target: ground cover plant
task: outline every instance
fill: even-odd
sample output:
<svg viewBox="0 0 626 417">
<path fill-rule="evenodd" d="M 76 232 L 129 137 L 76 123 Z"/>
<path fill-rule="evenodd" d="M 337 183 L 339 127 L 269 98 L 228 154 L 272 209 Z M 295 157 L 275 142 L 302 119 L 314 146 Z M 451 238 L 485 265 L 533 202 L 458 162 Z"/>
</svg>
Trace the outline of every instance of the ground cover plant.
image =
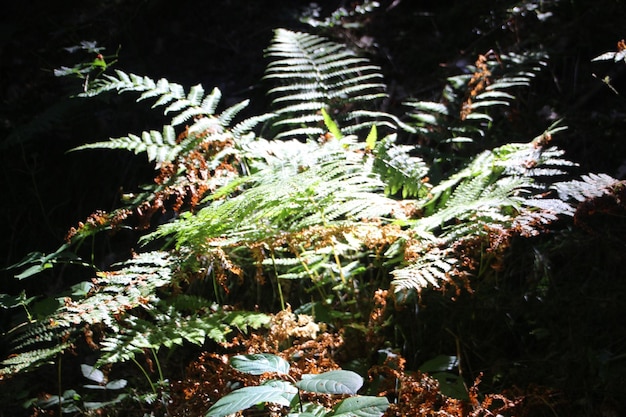
<svg viewBox="0 0 626 417">
<path fill-rule="evenodd" d="M 265 52 L 268 107 L 251 113 L 251 99 L 229 100 L 219 87 L 179 83 L 124 71 L 118 55 L 86 41 L 78 46 L 96 58 L 56 70 L 58 76 L 76 76 L 81 90 L 75 99 L 96 100 L 121 94 L 164 115 L 162 125 L 73 148 L 74 153 L 126 151 L 145 155 L 154 168 L 153 181 L 121 196 L 117 209 L 95 212 L 70 230 L 59 249 L 48 254 L 33 253 L 12 267 L 15 287 L 39 281 L 42 274 L 62 268 L 80 268 L 76 281 L 43 296 L 27 286 L 2 295 L 4 356 L 0 365 L 1 382 L 19 394 L 31 415 L 223 415 L 258 412 L 267 415 L 517 415 L 575 409 L 571 387 L 548 376 L 566 360 L 573 362 L 586 355 L 588 370 L 575 375 L 589 385 L 582 410 L 601 402 L 617 409 L 620 396 L 610 394 L 623 376 L 610 366 L 621 361 L 619 340 L 601 337 L 587 345 L 567 327 L 553 324 L 559 303 L 574 299 L 551 268 L 551 262 L 585 233 L 600 233 L 604 216 L 617 219 L 605 240 L 622 246 L 624 184 L 608 174 L 576 172 L 576 166 L 554 142 L 567 131 L 566 121 L 552 120 L 522 140 L 511 141 L 509 112 L 524 111 L 519 99 L 548 68 L 550 56 L 540 48 L 498 48 L 480 52 L 441 84 L 439 93 L 428 99 L 406 96 L 400 106 L 390 107 L 385 73 L 351 39 L 350 22 L 362 23 L 379 5 L 366 2 L 321 21 L 309 16 L 303 20 L 323 29 L 316 33 L 277 28 Z M 97 266 L 94 254 L 97 239 L 133 231 L 133 252 L 111 265 Z M 53 368 L 54 382 L 37 393 L 21 384 Z M 594 287 L 602 317 L 615 318 L 620 312 L 603 299 L 608 283 Z M 544 358 L 561 352 L 558 338 L 577 346 L 566 359 Z M 548 368 L 539 385 L 533 385 L 533 360 Z M 623 41 L 614 52 L 599 57 L 621 63 Z M 330 35 L 339 25 L 344 41 Z"/>
</svg>

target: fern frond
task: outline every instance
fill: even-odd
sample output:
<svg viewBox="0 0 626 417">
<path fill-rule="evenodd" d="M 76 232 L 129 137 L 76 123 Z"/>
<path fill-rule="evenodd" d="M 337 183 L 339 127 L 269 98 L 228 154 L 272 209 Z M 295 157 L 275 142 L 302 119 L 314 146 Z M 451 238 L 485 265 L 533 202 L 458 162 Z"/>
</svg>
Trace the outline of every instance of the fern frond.
<svg viewBox="0 0 626 417">
<path fill-rule="evenodd" d="M 132 359 L 136 354 L 141 353 L 146 349 L 158 349 L 162 347 L 169 349 L 180 346 L 185 342 L 200 345 L 208 338 L 218 342 L 226 342 L 225 336 L 229 331 L 227 326 L 221 322 L 221 315 L 215 314 L 198 314 L 195 309 L 191 314 L 183 314 L 185 310 L 160 302 L 152 309 L 148 311 L 150 320 L 131 315 L 125 318 L 119 325 L 121 331 L 112 333 L 101 342 L 103 354 L 98 363 L 111 363 L 122 362 Z"/>
<path fill-rule="evenodd" d="M 149 162 L 155 162 L 158 169 L 162 163 L 172 161 L 185 147 L 181 144 L 177 143 L 174 128 L 169 125 L 165 125 L 162 133 L 153 130 L 144 132 L 139 136 L 132 134 L 124 137 L 108 139 L 108 141 L 86 144 L 72 149 L 72 151 L 91 149 L 118 149 L 131 151 L 137 154 L 145 152 L 147 154 Z"/>
<path fill-rule="evenodd" d="M 399 210 L 398 203 L 383 196 L 384 183 L 371 171 L 371 166 L 364 161 L 370 157 L 353 149 L 360 147 L 352 137 L 346 137 L 341 140 L 332 140 L 325 143 L 290 141 L 283 142 L 259 140 L 247 143 L 243 153 L 250 156 L 252 174 L 243 182 L 238 182 L 237 193 L 232 195 L 235 189 L 228 187 L 224 193 L 217 191 L 216 197 L 194 215 L 187 215 L 172 223 L 161 226 L 157 232 L 146 237 L 145 241 L 165 236 L 174 235 L 178 246 L 190 248 L 219 263 L 215 268 L 222 268 L 233 258 L 241 259 L 241 254 L 233 255 L 238 249 L 262 246 L 275 254 L 271 259 L 249 260 L 256 268 L 266 266 L 281 279 L 296 279 L 307 278 L 332 281 L 340 274 L 356 273 L 357 267 L 347 269 L 353 256 L 366 256 L 367 251 L 358 251 L 357 246 L 363 244 L 361 240 L 352 238 L 356 243 L 350 245 L 347 233 L 366 226 L 362 219 L 381 220 Z"/>
<path fill-rule="evenodd" d="M 85 325 L 103 324 L 109 331 L 120 332 L 119 320 L 135 308 L 150 309 L 150 303 L 157 303 L 156 289 L 168 284 L 171 279 L 172 258 L 165 252 L 148 252 L 140 255 L 124 263 L 124 267 L 118 271 L 98 274 L 93 280 L 94 287 L 87 296 L 76 301 L 66 298 L 64 303 L 53 314 L 41 321 L 27 324 L 11 342 L 16 350 L 21 350 L 17 357 L 8 359 L 1 364 L 0 373 L 5 372 L 23 371 L 33 369 L 50 360 L 69 345 Z M 30 361 L 28 365 L 23 362 Z"/>
<path fill-rule="evenodd" d="M 573 215 L 574 208 L 566 201 L 566 197 L 582 197 L 586 191 L 600 184 L 611 184 L 611 178 L 597 176 L 593 179 L 584 179 L 589 182 L 567 183 L 561 188 L 563 200 L 548 197 L 549 184 L 566 174 L 565 168 L 576 165 L 562 158 L 563 152 L 553 147 L 544 148 L 542 141 L 534 140 L 529 143 L 508 144 L 479 154 L 462 169 L 433 187 L 427 196 L 418 202 L 422 217 L 404 222 L 419 234 L 429 233 L 435 236 L 435 243 L 418 250 L 419 256 L 418 260 L 403 268 L 392 272 L 394 279 L 392 283 L 396 291 L 411 289 L 419 292 L 426 285 L 448 281 L 450 277 L 442 272 L 446 269 L 434 262 L 441 260 L 447 265 L 454 265 L 454 257 L 441 247 L 454 243 L 461 246 L 480 236 L 488 236 L 492 230 L 513 230 L 521 236 L 533 236 L 562 215 Z M 554 187 L 561 187 L 558 182 Z"/>
<path fill-rule="evenodd" d="M 552 188 L 556 190 L 560 199 L 564 201 L 573 200 L 577 202 L 582 202 L 588 199 L 596 198 L 606 194 L 608 188 L 615 184 L 617 180 L 609 175 L 603 174 L 592 174 L 583 175 L 580 180 L 574 180 L 566 182 L 555 183 Z"/>
<path fill-rule="evenodd" d="M 195 218 L 187 220 L 184 224 L 163 227 L 162 232 L 168 230 L 177 231 L 180 244 L 189 237 L 199 235 L 194 240 L 203 241 L 209 237 L 219 237 L 231 230 L 244 239 L 261 240 L 276 236 L 277 231 L 294 232 L 316 224 L 332 225 L 336 219 L 367 217 L 388 213 L 393 203 L 374 192 L 384 186 L 380 181 L 357 172 L 349 173 L 351 166 L 342 160 L 321 162 L 301 172 L 297 172 L 297 167 L 278 167 L 277 171 L 269 172 L 265 170 L 255 174 L 254 185 L 236 197 L 223 202 L 217 202 L 201 210 Z"/>
<path fill-rule="evenodd" d="M 494 109 L 509 106 L 515 99 L 514 89 L 529 86 L 532 80 L 546 65 L 544 53 L 531 53 L 519 54 L 511 53 L 499 55 L 490 53 L 485 55 L 480 55 L 475 65 L 470 65 L 466 69 L 469 73 L 448 78 L 447 83 L 443 90 L 441 102 L 409 100 L 404 104 L 412 108 L 408 115 L 412 120 L 411 126 L 422 135 L 436 144 L 449 143 L 473 142 L 485 138 L 494 121 L 492 114 Z"/>
<path fill-rule="evenodd" d="M 345 133 L 353 133 L 362 128 L 368 128 L 384 113 L 378 112 L 356 114 L 349 111 L 343 111 L 345 106 L 357 104 L 360 110 L 373 109 L 372 104 L 386 96 L 379 67 L 371 65 L 367 59 L 357 56 L 346 47 L 314 35 L 277 29 L 271 45 L 266 49 L 266 56 L 273 60 L 267 66 L 265 78 L 288 83 L 270 89 L 269 93 L 274 97 L 272 102 L 277 116 L 272 125 L 278 130 L 277 137 L 302 136 L 314 137 L 324 133 L 322 115 L 318 113 L 301 114 L 301 110 L 312 110 L 317 113 L 323 108 L 347 129 Z M 359 120 L 358 127 L 354 127 L 353 120 Z M 389 123 L 390 127 L 395 128 L 394 123 Z"/>
<path fill-rule="evenodd" d="M 449 251 L 436 249 L 429 252 L 407 267 L 396 269 L 392 271 L 393 279 L 392 284 L 395 292 L 412 291 L 419 291 L 430 286 L 437 288 L 441 286 L 442 283 L 450 281 L 450 273 L 456 265 L 458 261 L 448 253 Z"/>
<path fill-rule="evenodd" d="M 56 344 L 53 346 L 45 348 L 31 350 L 13 355 L 0 363 L 0 376 L 5 375 L 12 375 L 22 372 L 31 371 L 46 363 L 50 363 L 53 358 L 60 353 L 71 346 L 71 344 L 68 340 L 68 342 Z"/>
<path fill-rule="evenodd" d="M 228 128 L 235 117 L 249 104 L 249 100 L 245 100 L 226 109 L 219 115 L 214 114 L 222 96 L 221 91 L 216 87 L 207 95 L 202 85 L 198 84 L 191 87 L 187 93 L 180 84 L 172 83 L 165 79 L 161 79 L 157 82 L 147 77 L 142 77 L 117 70 L 114 75 L 106 75 L 93 86 L 84 96 L 92 96 L 106 91 L 131 92 L 142 92 L 137 101 L 158 98 L 152 107 L 167 106 L 164 110 L 165 115 L 174 114 L 169 125 L 164 126 L 162 134 L 155 131 L 144 132 L 139 136 L 131 134 L 125 137 L 81 146 L 73 150 L 101 148 L 130 150 L 136 153 L 147 152 L 149 161 L 157 163 L 157 169 L 163 162 L 172 162 L 184 151 L 189 149 L 197 141 L 225 140 L 233 134 L 237 139 L 248 133 L 259 124 L 271 118 L 271 114 L 256 116 L 238 124 L 234 133 L 228 132 Z M 193 119 L 193 123 L 188 128 L 185 140 L 177 144 L 175 129 L 173 128 Z"/>
<path fill-rule="evenodd" d="M 144 316 L 128 315 L 119 323 L 120 331 L 111 333 L 101 342 L 103 354 L 97 364 L 124 362 L 131 359 L 136 355 L 141 353 L 146 349 L 153 349 L 158 350 L 162 347 L 169 349 L 182 345 L 186 342 L 201 346 L 209 339 L 219 343 L 226 343 L 226 337 L 234 328 L 241 332 L 245 332 L 250 328 L 257 329 L 267 326 L 270 321 L 270 316 L 263 313 L 235 310 L 227 311 L 201 297 L 181 294 L 166 300 L 160 300 L 150 309 L 144 311 Z"/>
<path fill-rule="evenodd" d="M 374 150 L 375 157 L 374 166 L 374 171 L 380 174 L 382 179 L 385 183 L 385 193 L 389 195 L 394 195 L 401 191 L 402 198 L 413 197 L 424 197 L 429 189 L 429 185 L 422 181 L 430 170 L 421 158 L 408 155 L 412 147 L 397 145 L 395 143 L 397 137 L 395 134 L 389 136 L 378 142 Z"/>
</svg>

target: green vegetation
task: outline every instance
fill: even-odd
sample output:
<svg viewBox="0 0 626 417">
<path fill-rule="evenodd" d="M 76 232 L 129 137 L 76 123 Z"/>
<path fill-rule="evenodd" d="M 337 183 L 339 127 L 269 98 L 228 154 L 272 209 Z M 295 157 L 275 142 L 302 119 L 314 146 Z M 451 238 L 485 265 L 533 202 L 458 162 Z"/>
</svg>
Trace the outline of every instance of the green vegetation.
<svg viewBox="0 0 626 417">
<path fill-rule="evenodd" d="M 119 150 L 145 155 L 154 168 L 152 181 L 123 194 L 111 211 L 98 210 L 70 230 L 61 246 L 48 254 L 32 253 L 11 267 L 10 289 L 1 294 L 3 353 L 0 366 L 3 402 L 18 397 L 32 415 L 232 415 L 255 407 L 266 415 L 315 416 L 447 415 L 586 415 L 603 403 L 618 410 L 626 339 L 595 334 L 603 319 L 617 319 L 621 310 L 613 304 L 620 289 L 618 270 L 612 282 L 595 282 L 577 272 L 568 257 L 614 265 L 624 243 L 625 183 L 604 173 L 584 172 L 557 144 L 569 121 L 552 117 L 537 121 L 528 102 L 535 83 L 550 69 L 550 53 L 534 43 L 497 46 L 460 66 L 427 99 L 409 94 L 394 106 L 385 70 L 354 37 L 375 15 L 380 5 L 368 1 L 320 20 L 314 7 L 301 17 L 316 33 L 277 28 L 265 52 L 266 109 L 247 98 L 230 100 L 219 87 L 193 86 L 124 71 L 121 50 L 107 57 L 95 43 L 83 42 L 78 48 L 97 57 L 56 71 L 56 76 L 79 77 L 80 90 L 72 100 L 119 100 L 118 95 L 134 97 L 139 115 L 149 106 L 158 111 L 157 126 L 73 148 L 71 155 Z M 104 264 L 95 256 L 100 238 L 132 232 L 132 250 L 112 264 Z M 509 20 L 547 19 L 559 10 L 530 2 L 501 11 Z M 36 286 L 68 267 L 75 275 L 51 292 L 38 291 Z M 623 66 L 625 44 L 621 41 L 617 50 L 597 57 Z M 48 386 L 27 387 L 39 375 L 54 375 Z M 536 121 L 532 128 L 519 129 L 515 118 Z M 619 93 L 610 76 L 604 77 L 607 90 Z M 83 385 L 76 372 L 98 385 Z M 571 304 L 585 302 L 572 315 Z"/>
</svg>

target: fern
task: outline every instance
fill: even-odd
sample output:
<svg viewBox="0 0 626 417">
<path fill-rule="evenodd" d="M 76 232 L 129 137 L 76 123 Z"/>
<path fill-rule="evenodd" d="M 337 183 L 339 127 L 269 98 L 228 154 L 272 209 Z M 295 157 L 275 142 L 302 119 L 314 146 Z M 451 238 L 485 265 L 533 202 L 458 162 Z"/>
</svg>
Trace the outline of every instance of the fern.
<svg viewBox="0 0 626 417">
<path fill-rule="evenodd" d="M 162 133 L 153 130 L 144 132 L 139 135 L 130 134 L 124 137 L 83 145 L 73 150 L 80 150 L 101 148 L 108 149 L 120 149 L 147 154 L 150 162 L 154 162 L 159 171 L 154 184 L 145 186 L 142 193 L 125 196 L 128 204 L 126 208 L 136 210 L 142 228 L 147 228 L 154 213 L 164 210 L 166 206 L 176 212 L 189 208 L 193 210 L 207 194 L 226 184 L 248 169 L 240 156 L 240 146 L 254 139 L 254 128 L 274 116 L 270 114 L 257 115 L 234 124 L 235 117 L 249 104 L 248 99 L 225 109 L 220 113 L 216 113 L 222 94 L 216 87 L 208 95 L 200 84 L 191 87 L 187 93 L 181 85 L 162 79 L 158 81 L 117 70 L 114 75 L 107 75 L 94 83 L 84 96 L 91 96 L 109 91 L 142 93 L 137 100 L 156 99 L 153 107 L 164 106 L 164 114 L 172 116 L 171 122 L 162 127 Z M 91 232 L 82 228 L 72 232 L 71 237 L 77 234 L 82 238 Z M 184 130 L 177 132 L 178 127 L 185 122 L 191 122 Z"/>
<path fill-rule="evenodd" d="M 386 97 L 380 69 L 342 45 L 314 35 L 278 29 L 266 53 L 270 61 L 264 78 L 279 84 L 270 90 L 274 112 L 235 121 L 248 103 L 247 99 L 218 113 L 222 93 L 216 88 L 207 93 L 199 83 L 188 90 L 178 84 L 118 71 L 95 82 L 83 95 L 89 97 L 109 91 L 140 93 L 138 101 L 152 99 L 170 119 L 163 128 L 81 146 L 75 150 L 103 148 L 145 153 L 158 169 L 154 184 L 138 196 L 130 197 L 124 210 L 134 210 L 142 223 L 154 213 L 170 208 L 176 213 L 173 220 L 144 235 L 140 243 L 162 243 L 166 252 L 145 252 L 122 264 L 118 270 L 98 273 L 85 293 L 66 298 L 49 317 L 25 322 L 6 336 L 14 355 L 0 362 L 0 375 L 27 371 L 54 359 L 94 325 L 102 329 L 100 364 L 131 360 L 144 349 L 172 349 L 184 344 L 202 345 L 208 340 L 223 343 L 231 331 L 266 326 L 268 315 L 243 311 L 227 311 L 219 305 L 220 287 L 225 292 L 254 276 L 260 285 L 267 278 L 274 279 L 284 307 L 280 283 L 300 279 L 308 300 L 316 290 L 325 304 L 330 299 L 357 313 L 358 304 L 370 288 L 390 285 L 398 295 L 444 287 L 468 276 L 464 250 L 476 243 L 490 243 L 494 232 L 502 239 L 537 234 L 561 216 L 574 214 L 573 203 L 602 195 L 616 181 L 605 175 L 590 175 L 576 181 L 561 182 L 572 166 L 559 149 L 549 146 L 549 137 L 563 128 L 553 126 L 530 143 L 502 143 L 502 137 L 488 137 L 496 120 L 494 110 L 512 104 L 516 88 L 526 87 L 543 65 L 543 55 L 485 54 L 467 74 L 449 78 L 440 102 L 411 101 L 410 126 L 379 109 L 380 101 Z M 402 145 L 397 133 L 378 139 L 378 127 L 415 132 L 441 155 L 433 159 L 419 146 Z M 98 231 L 125 220 L 126 216 L 95 216 L 81 232 Z M 215 285 L 210 293 L 181 293 L 181 283 L 205 280 Z M 484 150 L 469 158 L 458 152 L 467 141 Z M 256 137 L 255 127 L 268 122 L 270 139 Z M 41 265 L 50 259 L 39 256 Z"/>
<path fill-rule="evenodd" d="M 136 153 L 147 152 L 150 161 L 157 161 L 157 168 L 161 163 L 172 161 L 184 150 L 188 150 L 202 140 L 224 140 L 229 137 L 226 130 L 236 115 L 248 105 L 249 100 L 245 100 L 226 109 L 220 114 L 214 114 L 221 98 L 221 91 L 215 87 L 208 96 L 200 84 L 192 86 L 187 94 L 181 85 L 162 79 L 157 82 L 150 78 L 129 74 L 116 70 L 116 76 L 106 75 L 88 91 L 81 95 L 89 97 L 106 91 L 131 92 L 142 92 L 137 101 L 158 98 L 152 108 L 165 105 L 164 114 L 177 113 L 172 119 L 171 124 L 163 127 L 163 135 L 155 131 L 143 132 L 140 136 L 134 135 L 81 146 L 74 150 L 102 148 L 131 150 Z M 256 126 L 272 116 L 268 114 L 250 119 L 239 123 L 233 131 L 239 137 L 249 132 Z M 190 120 L 195 119 L 193 124 L 189 126 L 187 140 L 179 144 L 173 128 Z"/>
<path fill-rule="evenodd" d="M 30 348 L 29 350 L 15 354 L 9 358 L 5 359 L 1 362 L 0 375 L 4 377 L 15 374 L 24 372 L 31 371 L 44 364 L 52 361 L 52 359 L 65 350 L 71 347 L 71 342 L 66 342 L 64 343 L 57 343 L 52 346 L 38 349 Z"/>
<path fill-rule="evenodd" d="M 423 217 L 403 222 L 420 236 L 431 236 L 426 245 L 415 245 L 408 251 L 413 257 L 419 253 L 417 260 L 408 262 L 392 272 L 394 278 L 392 284 L 397 292 L 420 291 L 428 286 L 438 286 L 438 282 L 451 282 L 451 275 L 462 275 L 462 271 L 456 269 L 457 261 L 452 245 L 462 246 L 481 236 L 488 236 L 492 230 L 516 230 L 520 235 L 531 236 L 539 233 L 540 229 L 557 220 L 560 216 L 573 214 L 571 205 L 560 199 L 549 198 L 549 184 L 543 184 L 547 180 L 554 182 L 568 172 L 564 169 L 576 165 L 562 158 L 563 152 L 553 147 L 544 148 L 537 139 L 525 144 L 507 144 L 490 151 L 483 151 L 458 172 L 431 188 L 429 195 L 417 203 Z M 549 136 L 559 128 L 551 128 L 542 137 Z"/>
<path fill-rule="evenodd" d="M 410 125 L 423 137 L 433 145 L 470 143 L 480 140 L 484 141 L 494 121 L 493 111 L 500 107 L 508 107 L 515 98 L 514 89 L 529 86 L 532 80 L 546 64 L 546 55 L 541 53 L 530 53 L 520 54 L 510 53 L 498 55 L 491 51 L 484 55 L 480 55 L 475 65 L 466 67 L 467 74 L 450 77 L 443 91 L 441 102 L 423 101 L 411 99 L 404 103 L 413 109 L 407 114 L 413 121 Z"/>
<path fill-rule="evenodd" d="M 120 331 L 111 333 L 101 342 L 103 354 L 99 360 L 99 364 L 123 362 L 132 359 L 135 355 L 143 353 L 144 349 L 153 349 L 157 350 L 163 347 L 171 350 L 176 346 L 182 346 L 184 342 L 200 345 L 204 344 L 207 338 L 219 343 L 226 343 L 226 336 L 231 330 L 229 326 L 235 319 L 238 330 L 245 329 L 249 326 L 256 329 L 269 323 L 269 316 L 261 313 L 237 312 L 226 312 L 202 298 L 180 295 L 170 300 L 161 300 L 151 309 L 145 311 L 146 317 L 141 317 L 134 315 L 127 315 L 119 324 Z"/>
<path fill-rule="evenodd" d="M 272 127 L 277 131 L 276 138 L 299 136 L 316 137 L 325 133 L 321 109 L 325 109 L 330 116 L 337 117 L 344 134 L 351 134 L 365 128 L 369 128 L 375 123 L 395 129 L 399 121 L 393 116 L 376 110 L 372 105 L 385 97 L 385 84 L 381 82 L 380 68 L 372 64 L 365 58 L 356 56 L 353 52 L 344 46 L 315 35 L 278 29 L 270 46 L 266 51 L 266 56 L 272 60 L 267 67 L 265 78 L 283 83 L 269 90 L 277 117 L 272 122 Z"/>
<path fill-rule="evenodd" d="M 20 329 L 20 333 L 13 336 L 11 342 L 15 351 L 23 351 L 15 356 L 0 363 L 0 374 L 33 369 L 50 360 L 71 343 L 86 325 L 102 324 L 115 333 L 120 330 L 118 318 L 136 308 L 150 309 L 150 303 L 157 302 L 156 289 L 169 283 L 171 278 L 169 264 L 171 260 L 168 254 L 159 252 L 150 252 L 142 254 L 127 262 L 125 267 L 119 271 L 99 274 L 93 281 L 94 286 L 87 297 L 75 301 L 68 298 L 52 315 L 41 320 L 28 323 Z M 42 344 L 53 343 L 54 346 L 37 347 Z"/>
<path fill-rule="evenodd" d="M 386 138 L 377 144 L 374 150 L 376 157 L 374 164 L 374 170 L 380 174 L 386 185 L 385 192 L 390 195 L 395 195 L 401 191 L 402 198 L 413 197 L 424 197 L 429 189 L 429 185 L 424 180 L 429 170 L 423 159 L 409 155 L 413 147 L 406 145 L 395 145 L 397 135 L 391 135 Z"/>
<path fill-rule="evenodd" d="M 562 182 L 554 184 L 553 187 L 557 192 L 560 199 L 565 201 L 572 200 L 578 202 L 582 202 L 588 199 L 596 198 L 606 194 L 608 188 L 615 184 L 617 180 L 606 174 L 588 174 L 581 177 L 582 180 L 574 180 L 566 182 Z"/>
<path fill-rule="evenodd" d="M 363 170 L 358 162 L 349 160 L 350 154 L 343 149 L 338 140 L 321 146 L 316 153 L 301 154 L 302 160 L 271 159 L 273 164 L 259 171 L 246 180 L 248 188 L 238 195 L 225 201 L 217 200 L 191 217 L 161 227 L 159 232 L 147 239 L 176 233 L 179 246 L 189 244 L 196 247 L 209 239 L 221 238 L 230 235 L 229 244 L 258 241 L 280 237 L 281 233 L 295 233 L 314 226 L 322 225 L 328 227 L 341 226 L 357 219 L 379 217 L 389 213 L 395 204 L 378 193 L 385 186 L 379 179 Z M 308 144 L 310 149 L 320 145 Z M 281 148 L 288 149 L 290 144 Z"/>
<path fill-rule="evenodd" d="M 112 139 L 108 141 L 83 145 L 73 149 L 73 151 L 98 148 L 120 149 L 132 151 L 136 154 L 147 152 L 149 162 L 155 162 L 158 169 L 162 163 L 173 161 L 176 157 L 185 147 L 177 143 L 174 129 L 170 124 L 163 127 L 163 133 L 156 131 L 143 132 L 140 136 L 129 134 L 128 136 Z"/>
<path fill-rule="evenodd" d="M 429 287 L 440 287 L 442 283 L 450 282 L 451 278 L 451 273 L 456 267 L 457 263 L 457 259 L 453 257 L 450 250 L 444 251 L 437 249 L 432 249 L 413 263 L 406 267 L 395 269 L 392 273 L 394 291 L 398 293 L 419 290 Z"/>
</svg>

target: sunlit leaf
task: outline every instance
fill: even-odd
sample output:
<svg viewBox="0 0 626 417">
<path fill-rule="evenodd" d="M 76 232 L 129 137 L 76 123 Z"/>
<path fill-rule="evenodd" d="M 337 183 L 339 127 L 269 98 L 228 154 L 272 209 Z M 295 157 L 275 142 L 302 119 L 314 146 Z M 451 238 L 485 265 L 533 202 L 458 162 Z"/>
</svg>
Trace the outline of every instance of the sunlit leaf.
<svg viewBox="0 0 626 417">
<path fill-rule="evenodd" d="M 101 383 L 105 382 L 105 377 L 102 371 L 101 371 L 97 369 L 92 366 L 85 364 L 81 364 L 81 370 L 84 377 L 92 381 L 99 383 Z"/>
<path fill-rule="evenodd" d="M 378 417 L 384 414 L 389 405 L 387 398 L 383 397 L 360 396 L 347 398 L 339 403 L 333 412 L 328 416 L 337 417 Z"/>
<path fill-rule="evenodd" d="M 230 365 L 239 371 L 253 375 L 259 375 L 268 372 L 273 372 L 281 374 L 286 374 L 289 372 L 290 366 L 288 362 L 277 356 L 269 354 L 251 354 L 249 355 L 239 355 L 235 356 L 230 359 Z"/>
<path fill-rule="evenodd" d="M 422 364 L 419 368 L 420 371 L 425 372 L 439 372 L 448 371 L 454 369 L 458 366 L 458 360 L 457 356 L 439 355 Z"/>
<path fill-rule="evenodd" d="M 301 389 L 307 391 L 328 394 L 347 394 L 354 395 L 360 389 L 363 384 L 363 378 L 355 372 L 343 370 L 336 370 L 318 374 L 308 374 L 302 375 L 302 380 L 296 383 L 296 386 Z"/>
<path fill-rule="evenodd" d="M 289 407 L 290 401 L 285 398 L 283 388 L 263 385 L 261 386 L 245 387 L 234 391 L 218 400 L 207 412 L 206 417 L 222 417 L 251 407 L 260 403 L 274 403 Z"/>
</svg>

